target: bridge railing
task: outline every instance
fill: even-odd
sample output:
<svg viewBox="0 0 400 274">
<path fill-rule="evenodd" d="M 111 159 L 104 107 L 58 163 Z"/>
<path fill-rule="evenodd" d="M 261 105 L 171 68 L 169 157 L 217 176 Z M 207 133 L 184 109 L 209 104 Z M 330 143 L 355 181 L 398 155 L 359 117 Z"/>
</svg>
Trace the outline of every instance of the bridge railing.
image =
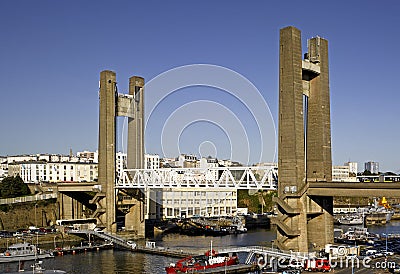
<svg viewBox="0 0 400 274">
<path fill-rule="evenodd" d="M 123 171 L 123 176 L 116 183 L 116 188 L 223 188 L 246 189 L 276 189 L 277 183 L 277 172 L 276 168 L 262 167 L 222 167 L 220 168 L 172 168 L 150 169 L 127 169 Z"/>
<path fill-rule="evenodd" d="M 114 244 L 119 246 L 130 250 L 135 249 L 132 245 L 128 244 L 128 241 L 122 238 L 112 234 L 105 232 L 101 232 L 90 230 L 75 230 L 77 231 L 71 230 L 73 231 L 69 231 L 69 233 L 76 234 L 91 234 L 108 241 L 113 243 Z"/>
</svg>

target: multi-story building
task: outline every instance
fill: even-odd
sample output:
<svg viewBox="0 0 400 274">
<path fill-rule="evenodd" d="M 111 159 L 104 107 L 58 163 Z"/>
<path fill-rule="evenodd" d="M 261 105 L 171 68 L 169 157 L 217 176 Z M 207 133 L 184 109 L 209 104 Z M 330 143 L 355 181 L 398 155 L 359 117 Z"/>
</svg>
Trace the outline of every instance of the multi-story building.
<svg viewBox="0 0 400 274">
<path fill-rule="evenodd" d="M 163 168 L 177 167 L 176 162 L 176 158 L 169 158 L 165 157 L 160 159 L 160 167 Z"/>
<path fill-rule="evenodd" d="M 353 182 L 357 181 L 356 177 L 354 176 L 350 176 L 350 170 L 348 165 L 343 165 L 345 166 L 333 166 L 332 169 L 332 181 L 339 182 Z"/>
<path fill-rule="evenodd" d="M 81 158 L 79 151 L 77 156 L 73 155 L 50 154 L 46 154 L 24 155 L 6 156 L 7 162 L 8 164 L 16 162 L 42 161 L 51 162 L 68 162 L 72 163 L 83 162 L 97 162 L 97 161 L 96 157 L 94 160 L 90 160 L 83 156 Z M 93 152 L 94 155 L 97 155 L 97 152 Z"/>
<path fill-rule="evenodd" d="M 368 161 L 370 162 L 366 162 L 364 166 L 366 170 L 372 173 L 373 174 L 378 174 L 379 172 L 379 164 L 378 162 Z"/>
<path fill-rule="evenodd" d="M 160 159 L 159 155 L 155 154 L 145 154 L 145 160 L 146 168 L 149 169 L 158 169 L 160 166 Z"/>
<path fill-rule="evenodd" d="M 77 152 L 77 158 L 78 156 L 81 161 L 84 161 L 98 163 L 98 151 L 93 152 L 89 151 L 84 151 L 82 152 Z"/>
<path fill-rule="evenodd" d="M 93 163 L 56 162 L 37 161 L 27 161 L 23 162 L 14 162 L 9 164 L 9 176 L 20 176 L 25 183 L 55 182 L 68 182 L 72 181 L 77 182 L 92 182 L 97 180 L 98 175 L 97 164 Z"/>
<path fill-rule="evenodd" d="M 13 156 L 7 156 L 7 163 L 9 164 L 15 162 L 35 161 L 38 161 L 38 155 L 17 155 Z"/>
<path fill-rule="evenodd" d="M 208 190 L 200 189 L 193 189 L 183 189 L 176 191 L 164 190 L 156 193 L 156 200 L 158 205 L 160 205 L 157 210 L 156 214 L 158 218 L 167 218 L 183 217 L 204 216 L 208 217 L 232 215 L 236 213 L 237 207 L 237 190 L 230 191 L 226 191 L 207 189 Z"/>
<path fill-rule="evenodd" d="M 332 180 L 335 181 L 339 182 L 342 181 L 348 181 L 346 180 L 350 177 L 349 174 L 349 166 L 343 165 L 345 166 L 333 166 L 332 169 Z"/>
<path fill-rule="evenodd" d="M 0 156 L 0 181 L 6 177 L 8 176 L 8 170 L 7 157 Z"/>
<path fill-rule="evenodd" d="M 116 154 L 116 166 L 117 180 L 122 178 L 123 174 L 123 170 L 126 169 L 127 169 L 127 155 L 126 153 L 118 152 Z"/>
<path fill-rule="evenodd" d="M 347 162 L 343 165 L 350 167 L 349 168 L 350 175 L 354 174 L 357 175 L 358 171 L 358 163 L 356 162 Z"/>
<path fill-rule="evenodd" d="M 195 168 L 197 164 L 197 158 L 195 155 L 189 154 L 180 154 L 178 157 L 177 163 L 176 163 L 178 167 L 189 168 Z"/>
</svg>

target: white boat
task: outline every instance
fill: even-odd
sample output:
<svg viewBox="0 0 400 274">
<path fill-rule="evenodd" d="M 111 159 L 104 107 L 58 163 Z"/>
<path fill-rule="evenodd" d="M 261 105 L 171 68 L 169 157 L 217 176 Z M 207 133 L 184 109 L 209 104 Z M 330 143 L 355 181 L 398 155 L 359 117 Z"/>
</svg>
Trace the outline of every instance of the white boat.
<svg viewBox="0 0 400 274">
<path fill-rule="evenodd" d="M 365 222 L 364 221 L 362 216 L 342 216 L 342 217 L 338 219 L 338 222 L 343 225 L 361 225 Z"/>
<path fill-rule="evenodd" d="M 386 223 L 390 222 L 392 217 L 394 213 L 394 210 L 390 209 L 380 206 L 374 206 L 372 207 L 359 208 L 358 211 L 358 212 L 363 214 L 366 216 L 367 220 L 370 218 L 379 218 L 382 220 L 380 221 L 385 221 Z"/>
<path fill-rule="evenodd" d="M 10 246 L 7 249 L 4 253 L 0 253 L 0 263 L 8 262 L 29 261 L 33 260 L 49 258 L 54 257 L 51 253 L 47 252 L 44 252 L 44 251 L 29 243 L 18 243 Z"/>
</svg>

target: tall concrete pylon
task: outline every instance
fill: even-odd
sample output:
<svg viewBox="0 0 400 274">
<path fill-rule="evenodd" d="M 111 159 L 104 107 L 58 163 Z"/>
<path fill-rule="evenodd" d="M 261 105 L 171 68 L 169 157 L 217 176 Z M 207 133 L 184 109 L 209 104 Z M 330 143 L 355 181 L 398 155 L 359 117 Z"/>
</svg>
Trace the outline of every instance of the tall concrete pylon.
<svg viewBox="0 0 400 274">
<path fill-rule="evenodd" d="M 124 116 L 128 117 L 128 151 L 127 162 L 128 168 L 144 168 L 144 131 L 143 127 L 144 113 L 144 79 L 137 76 L 130 77 L 129 94 L 118 94 L 116 83 L 116 73 L 112 71 L 106 70 L 100 73 L 100 87 L 99 98 L 100 102 L 99 111 L 99 147 L 98 180 L 101 186 L 101 192 L 97 193 L 91 202 L 97 204 L 97 209 L 93 215 L 98 221 L 102 225 L 110 232 L 116 232 L 116 193 L 115 189 L 116 175 L 116 116 Z M 144 210 L 143 199 L 139 198 L 131 208 L 129 213 L 125 215 L 125 223 L 128 230 L 134 230 L 138 236 L 144 236 Z M 141 196 L 144 194 L 140 191 L 133 196 Z"/>
<path fill-rule="evenodd" d="M 99 136 L 98 151 L 99 155 L 98 164 L 98 181 L 101 186 L 101 192 L 97 194 L 93 200 L 97 205 L 97 209 L 95 212 L 93 217 L 97 218 L 101 225 L 105 226 L 106 229 L 111 232 L 116 232 L 116 217 L 115 196 L 115 192 L 114 188 L 116 179 L 115 175 L 116 157 L 116 102 L 117 98 L 116 77 L 116 73 L 112 71 L 107 70 L 100 73 L 99 109 Z"/>
<path fill-rule="evenodd" d="M 278 216 L 275 221 L 278 227 L 276 244 L 283 250 L 308 251 L 314 248 L 322 248 L 327 243 L 333 242 L 333 202 L 332 197 L 314 197 L 307 195 L 308 185 L 313 182 L 330 182 L 332 165 L 331 156 L 330 114 L 329 91 L 328 43 L 325 39 L 318 37 L 308 40 L 308 53 L 302 59 L 301 32 L 297 28 L 290 26 L 280 30 L 279 95 L 278 183 L 278 196 L 275 200 L 278 206 Z"/>
<path fill-rule="evenodd" d="M 133 117 L 128 118 L 128 130 L 127 163 L 128 169 L 141 169 L 145 168 L 144 163 L 144 85 L 145 83 L 143 77 L 134 76 L 129 79 L 129 95 L 133 96 L 133 100 L 132 104 L 133 108 Z M 145 237 L 145 215 L 146 207 L 144 203 L 145 199 L 145 193 L 141 190 L 137 189 L 135 195 L 135 205 L 130 208 L 125 218 L 125 227 L 130 230 L 135 232 L 138 237 Z"/>
<path fill-rule="evenodd" d="M 128 169 L 144 169 L 144 103 L 144 79 L 141 77 L 134 76 L 129 79 L 129 94 L 133 96 L 134 102 L 133 101 L 134 107 L 133 109 L 134 113 L 134 118 L 128 118 L 128 148 L 127 163 Z"/>
</svg>

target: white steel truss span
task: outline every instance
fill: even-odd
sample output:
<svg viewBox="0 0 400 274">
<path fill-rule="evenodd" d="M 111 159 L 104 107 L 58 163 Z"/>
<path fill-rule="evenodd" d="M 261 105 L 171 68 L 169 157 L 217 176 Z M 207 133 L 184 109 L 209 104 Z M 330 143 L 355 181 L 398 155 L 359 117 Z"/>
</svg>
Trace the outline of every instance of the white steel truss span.
<svg viewBox="0 0 400 274">
<path fill-rule="evenodd" d="M 276 189 L 277 183 L 277 169 L 269 167 L 222 167 L 218 168 L 172 168 L 150 169 L 127 169 L 123 171 L 123 176 L 116 181 L 116 188 L 148 188 L 152 189 L 169 188 L 205 188 L 238 189 L 256 189 L 271 190 Z"/>
</svg>

